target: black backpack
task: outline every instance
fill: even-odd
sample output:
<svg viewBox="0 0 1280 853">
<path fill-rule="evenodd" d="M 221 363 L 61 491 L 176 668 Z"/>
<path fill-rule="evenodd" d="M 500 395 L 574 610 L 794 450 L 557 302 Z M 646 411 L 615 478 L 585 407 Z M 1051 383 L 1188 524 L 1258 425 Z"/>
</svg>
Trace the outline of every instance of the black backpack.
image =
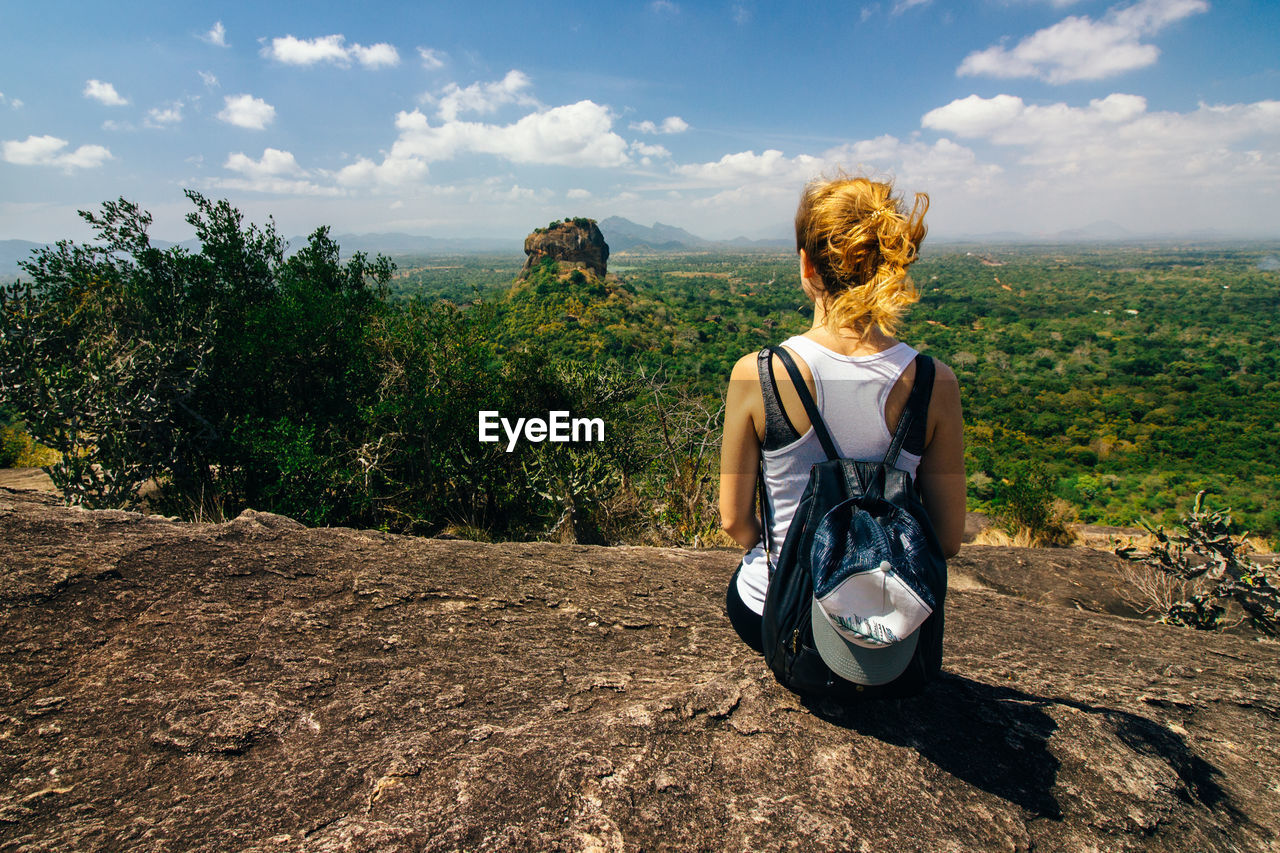
<svg viewBox="0 0 1280 853">
<path fill-rule="evenodd" d="M 789 373 L 828 460 L 815 464 L 783 544 L 777 565 L 771 565 L 761 631 L 765 658 L 780 684 L 803 695 L 821 695 L 852 699 L 900 697 L 919 693 L 941 670 L 945 596 L 947 579 L 945 559 L 911 475 L 893 466 L 913 425 L 922 438 L 935 372 L 932 358 L 917 354 L 915 382 L 883 461 L 872 462 L 839 458 L 830 433 L 791 355 L 779 347 L 767 347 L 767 352 L 778 356 Z M 813 580 L 810 567 L 816 528 L 831 509 L 851 501 L 854 506 L 868 509 L 873 518 L 894 507 L 911 515 L 920 532 L 912 548 L 917 570 L 924 576 L 937 602 L 932 613 L 920 627 L 916 650 L 906 670 L 891 683 L 866 687 L 840 677 L 828 667 L 815 647 L 812 629 Z M 769 554 L 767 506 L 762 470 L 760 478 L 761 521 Z M 765 352 L 761 353 L 761 383 L 769 383 L 776 400 L 776 388 Z"/>
</svg>

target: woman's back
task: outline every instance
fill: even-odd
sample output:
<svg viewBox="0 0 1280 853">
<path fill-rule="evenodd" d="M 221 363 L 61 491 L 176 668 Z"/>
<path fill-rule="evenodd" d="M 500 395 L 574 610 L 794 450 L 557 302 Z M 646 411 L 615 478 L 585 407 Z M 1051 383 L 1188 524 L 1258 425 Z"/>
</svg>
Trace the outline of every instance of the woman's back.
<svg viewBox="0 0 1280 853">
<path fill-rule="evenodd" d="M 891 398 L 909 394 L 911 385 L 909 373 L 917 351 L 900 341 L 881 351 L 862 355 L 844 355 L 806 336 L 797 335 L 781 344 L 793 354 L 842 458 L 880 461 L 892 441 L 891 424 L 895 426 L 903 404 L 886 413 Z M 761 445 L 762 469 L 768 506 L 770 557 L 775 563 L 813 465 L 827 458 L 782 365 L 775 356 L 771 367 L 779 393 L 779 408 L 773 409 L 764 390 L 765 422 Z M 743 600 L 754 609 L 762 608 L 769 576 L 763 548 L 756 548 L 746 558 L 738 583 Z M 922 430 L 919 442 L 904 447 L 896 466 L 915 476 L 924 449 Z"/>
<path fill-rule="evenodd" d="M 906 308 L 920 298 L 908 274 L 926 232 L 923 220 L 929 198 L 920 193 L 910 210 L 892 193 L 892 185 L 860 177 L 812 181 L 805 189 L 795 218 L 801 289 L 814 303 L 813 326 L 803 335 L 786 341 L 833 437 L 839 457 L 880 461 L 892 441 L 891 433 L 907 403 L 915 378 L 915 350 L 892 337 Z M 751 647 L 761 650 L 761 618 L 770 573 L 762 541 L 766 533 L 775 556 L 785 538 L 814 463 L 825 459 L 793 383 L 776 357 L 761 363 L 753 353 L 735 363 L 726 398 L 720 479 L 721 528 L 749 551 L 729 587 L 725 603 L 733 626 Z M 958 552 L 964 520 L 963 426 L 959 391 L 953 371 L 934 359 L 934 379 L 923 431 L 916 430 L 896 465 L 911 474 L 944 556 Z M 762 530 L 753 510 L 760 469 L 772 514 L 768 531 Z M 761 365 L 773 367 L 778 400 L 771 403 L 759 373 Z"/>
</svg>

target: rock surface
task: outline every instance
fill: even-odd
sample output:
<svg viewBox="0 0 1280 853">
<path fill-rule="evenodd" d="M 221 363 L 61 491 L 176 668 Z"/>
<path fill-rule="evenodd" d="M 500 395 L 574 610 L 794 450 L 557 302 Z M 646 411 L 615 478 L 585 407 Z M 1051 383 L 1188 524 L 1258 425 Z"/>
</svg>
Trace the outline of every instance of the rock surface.
<svg viewBox="0 0 1280 853">
<path fill-rule="evenodd" d="M 281 516 L 249 512 L 224 525 L 195 525 L 133 514 L 66 509 L 47 496 L 0 490 L 0 850 L 358 851 L 1137 850 L 1280 850 L 1280 736 L 1275 644 L 1155 625 L 1106 613 L 1105 554 L 969 547 L 955 560 L 944 679 L 923 697 L 846 709 L 802 702 L 776 685 L 761 661 L 738 642 L 722 613 L 724 585 L 737 559 L 733 552 L 424 540 L 348 529 L 307 529 Z"/>
<path fill-rule="evenodd" d="M 562 221 L 549 228 L 536 230 L 528 235 L 523 248 L 528 258 L 519 276 L 524 279 L 545 258 L 549 257 L 558 262 L 562 268 L 576 268 L 589 270 L 602 279 L 607 273 L 607 262 L 609 255 L 609 248 L 595 220 L 583 219 Z"/>
</svg>

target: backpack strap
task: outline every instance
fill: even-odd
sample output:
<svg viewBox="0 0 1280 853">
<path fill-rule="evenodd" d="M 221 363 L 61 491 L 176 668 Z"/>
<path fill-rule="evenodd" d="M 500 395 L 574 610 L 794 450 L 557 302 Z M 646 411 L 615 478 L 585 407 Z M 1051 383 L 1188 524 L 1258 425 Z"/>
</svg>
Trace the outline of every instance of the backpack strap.
<svg viewBox="0 0 1280 853">
<path fill-rule="evenodd" d="M 762 448 L 768 450 L 780 448 L 797 440 L 800 436 L 781 405 L 773 372 L 770 349 L 766 347 L 758 354 L 758 371 L 765 411 L 765 432 Z"/>
<path fill-rule="evenodd" d="M 899 454 L 905 442 L 910 441 L 914 447 L 919 447 L 923 451 L 927 421 L 927 414 L 936 372 L 933 359 L 919 352 L 915 358 L 916 370 L 913 386 L 884 459 L 884 465 L 895 466 Z"/>
<path fill-rule="evenodd" d="M 830 434 L 804 379 L 791 355 L 783 347 L 769 346 L 768 350 L 782 361 L 793 383 L 828 460 L 836 460 L 840 458 Z"/>
<path fill-rule="evenodd" d="M 772 577 L 774 568 L 772 563 L 771 554 L 770 529 L 771 515 L 768 505 L 768 497 L 765 482 L 765 475 L 763 467 L 763 458 L 761 458 L 758 469 L 757 482 L 758 505 L 761 530 L 761 540 L 764 546 L 764 551 L 768 577 Z"/>
</svg>

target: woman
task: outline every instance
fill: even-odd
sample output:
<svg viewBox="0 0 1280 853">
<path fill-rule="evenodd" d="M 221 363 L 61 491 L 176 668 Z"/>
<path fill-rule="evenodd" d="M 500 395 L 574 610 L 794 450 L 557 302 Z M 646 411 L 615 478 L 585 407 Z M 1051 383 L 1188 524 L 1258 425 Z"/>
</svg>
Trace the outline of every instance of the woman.
<svg viewBox="0 0 1280 853">
<path fill-rule="evenodd" d="M 845 177 L 814 181 L 805 188 L 795 220 L 801 287 L 814 304 L 812 328 L 785 341 L 844 458 L 878 460 L 883 458 L 914 382 L 916 350 L 892 337 L 906 308 L 919 299 L 907 272 L 927 231 L 923 220 L 929 197 L 919 193 L 909 213 L 888 183 Z M 727 399 L 721 464 L 720 509 L 723 530 L 748 551 L 728 587 L 727 609 L 732 624 L 746 643 L 762 653 L 761 621 L 769 573 L 759 520 L 753 510 L 761 460 L 770 512 L 769 559 L 775 562 L 813 464 L 826 458 L 786 370 L 777 356 L 771 361 L 780 407 L 765 406 L 756 352 L 740 358 L 733 369 Z M 964 526 L 965 492 L 960 394 L 953 371 L 935 359 L 936 373 L 923 439 L 903 446 L 897 466 L 913 474 L 945 556 L 957 554 Z"/>
</svg>

